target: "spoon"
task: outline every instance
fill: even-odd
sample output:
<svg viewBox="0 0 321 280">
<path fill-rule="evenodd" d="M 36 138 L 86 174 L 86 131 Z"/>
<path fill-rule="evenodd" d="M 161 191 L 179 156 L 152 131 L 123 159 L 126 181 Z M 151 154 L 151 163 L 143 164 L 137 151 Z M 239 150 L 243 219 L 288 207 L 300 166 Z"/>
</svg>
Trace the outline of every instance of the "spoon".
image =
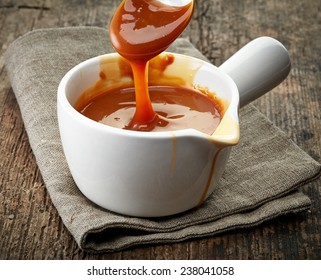
<svg viewBox="0 0 321 280">
<path fill-rule="evenodd" d="M 194 1 L 192 0 L 158 0 L 158 1 L 163 3 L 164 4 L 171 6 L 175 6 L 179 7 L 180 6 L 184 6 Z"/>
<path fill-rule="evenodd" d="M 161 53 L 181 34 L 189 22 L 192 16 L 194 5 L 193 0 L 180 0 L 176 1 L 162 0 L 155 0 L 151 1 L 143 0 L 123 0 L 113 17 L 110 26 L 110 40 L 115 49 L 118 53 L 129 61 L 133 71 L 135 89 L 136 111 L 130 123 L 126 128 L 133 130 L 144 130 L 149 127 L 160 125 L 161 121 L 157 113 L 153 109 L 149 94 L 148 85 L 148 64 L 149 60 Z"/>
<path fill-rule="evenodd" d="M 147 61 L 154 57 L 165 50 L 183 31 L 191 19 L 194 8 L 194 0 L 158 0 L 154 1 L 138 0 L 123 0 L 113 17 L 110 26 L 110 36 L 111 42 L 117 52 L 130 61 L 139 60 Z"/>
</svg>

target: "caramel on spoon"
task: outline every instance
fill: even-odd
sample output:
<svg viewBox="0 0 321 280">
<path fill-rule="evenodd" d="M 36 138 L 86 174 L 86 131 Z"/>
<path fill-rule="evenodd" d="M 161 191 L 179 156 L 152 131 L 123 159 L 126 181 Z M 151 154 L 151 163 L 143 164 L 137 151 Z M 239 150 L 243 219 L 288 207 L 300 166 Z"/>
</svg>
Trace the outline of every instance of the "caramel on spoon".
<svg viewBox="0 0 321 280">
<path fill-rule="evenodd" d="M 152 107 L 148 91 L 148 61 L 165 50 L 183 31 L 189 22 L 192 16 L 194 5 L 193 0 L 128 0 L 123 0 L 113 17 L 110 26 L 110 37 L 112 45 L 118 53 L 130 62 L 134 74 L 134 78 L 136 97 L 136 111 L 130 125 L 130 129 L 139 130 L 144 130 L 144 125 L 152 123 L 156 125 L 159 119 Z"/>
</svg>

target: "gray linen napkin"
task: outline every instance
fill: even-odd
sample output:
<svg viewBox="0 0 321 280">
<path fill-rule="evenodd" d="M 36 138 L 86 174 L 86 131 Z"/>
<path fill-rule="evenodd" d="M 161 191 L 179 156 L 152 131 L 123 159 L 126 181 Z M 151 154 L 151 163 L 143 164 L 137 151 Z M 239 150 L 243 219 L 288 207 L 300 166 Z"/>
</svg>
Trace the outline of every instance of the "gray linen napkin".
<svg viewBox="0 0 321 280">
<path fill-rule="evenodd" d="M 113 51 L 109 43 L 107 30 L 94 27 L 67 28 L 36 30 L 21 37 L 11 44 L 6 53 L 6 67 L 17 99 L 32 148 L 49 194 L 64 223 L 82 249 L 94 252 L 110 252 L 124 249 L 134 245 L 177 242 L 191 238 L 208 236 L 232 229 L 250 227 L 284 214 L 306 210 L 310 205 L 310 199 L 297 189 L 315 179 L 320 173 L 320 164 L 316 162 L 293 143 L 277 128 L 250 104 L 240 111 L 241 129 L 241 141 L 233 150 L 228 164 L 220 185 L 202 207 L 176 216 L 155 219 L 135 218 L 119 215 L 100 208 L 89 201 L 80 193 L 71 176 L 62 150 L 56 116 L 56 95 L 58 84 L 66 72 L 75 65 L 88 58 Z M 186 39 L 178 39 L 169 50 L 205 59 Z"/>
</svg>

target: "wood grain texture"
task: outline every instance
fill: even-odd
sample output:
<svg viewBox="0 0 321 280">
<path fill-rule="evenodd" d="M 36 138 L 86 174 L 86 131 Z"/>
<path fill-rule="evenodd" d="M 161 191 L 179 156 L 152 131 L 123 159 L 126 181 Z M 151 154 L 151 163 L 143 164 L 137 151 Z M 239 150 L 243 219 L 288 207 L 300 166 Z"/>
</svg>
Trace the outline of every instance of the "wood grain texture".
<svg viewBox="0 0 321 280">
<path fill-rule="evenodd" d="M 321 183 L 320 179 L 304 187 L 303 191 L 312 199 L 312 209 L 306 213 L 285 216 L 251 229 L 233 231 L 209 238 L 193 240 L 169 245 L 143 246 L 116 253 L 95 255 L 81 251 L 63 224 L 46 190 L 28 141 L 19 109 L 4 66 L 4 53 L 10 43 L 18 37 L 33 29 L 81 25 L 107 27 L 111 17 L 107 16 L 121 1 L 104 0 L 72 0 L 68 1 L 38 0 L 0 0 L 0 204 L 0 259 L 321 259 Z M 321 2 L 317 0 L 300 1 L 296 0 L 269 0 L 265 1 L 249 0 L 197 0 L 195 13 L 189 27 L 184 31 L 183 36 L 189 38 L 194 45 L 216 65 L 220 64 L 250 40 L 265 35 L 274 37 L 282 42 L 289 50 L 292 62 L 292 70 L 287 80 L 274 90 L 254 102 L 258 109 L 280 128 L 299 146 L 317 161 L 321 161 L 321 42 L 321 19 L 319 15 L 321 8 Z"/>
</svg>

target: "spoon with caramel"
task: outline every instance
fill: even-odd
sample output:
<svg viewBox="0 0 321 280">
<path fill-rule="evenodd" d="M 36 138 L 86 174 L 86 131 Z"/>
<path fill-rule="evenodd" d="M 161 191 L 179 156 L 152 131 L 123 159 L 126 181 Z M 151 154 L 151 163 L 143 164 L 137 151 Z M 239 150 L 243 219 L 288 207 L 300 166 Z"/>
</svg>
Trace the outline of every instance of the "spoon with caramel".
<svg viewBox="0 0 321 280">
<path fill-rule="evenodd" d="M 118 53 L 130 62 L 134 75 L 136 106 L 136 111 L 128 128 L 132 130 L 144 130 L 144 126 L 149 126 L 161 121 L 159 117 L 153 110 L 148 91 L 148 64 L 149 60 L 161 53 L 180 35 L 188 24 L 192 16 L 194 8 L 194 0 L 123 0 L 113 16 L 110 26 L 110 37 L 112 45 Z"/>
<path fill-rule="evenodd" d="M 110 34 L 111 42 L 118 53 L 127 59 L 131 61 L 141 60 L 145 61 L 154 57 L 166 49 L 182 32 L 190 21 L 193 10 L 193 1 L 189 0 L 178 0 L 174 1 L 164 0 L 123 0 L 112 19 L 110 26 Z M 185 5 L 178 5 L 181 3 L 185 3 Z"/>
</svg>

